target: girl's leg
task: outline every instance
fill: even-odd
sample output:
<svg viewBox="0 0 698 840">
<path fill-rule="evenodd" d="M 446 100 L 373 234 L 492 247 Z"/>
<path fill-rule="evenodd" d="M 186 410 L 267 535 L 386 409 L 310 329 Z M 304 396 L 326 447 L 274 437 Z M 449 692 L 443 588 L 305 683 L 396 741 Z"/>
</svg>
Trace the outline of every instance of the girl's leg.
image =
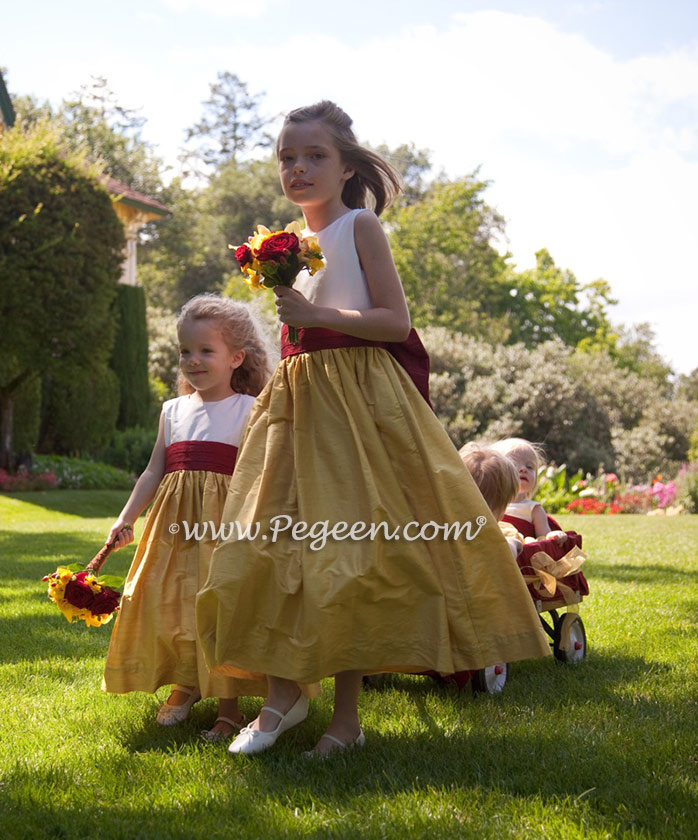
<svg viewBox="0 0 698 840">
<path fill-rule="evenodd" d="M 358 715 L 358 697 L 361 690 L 363 671 L 345 671 L 338 673 L 335 677 L 335 704 L 332 718 L 325 734 L 330 735 L 347 745 L 352 744 L 358 737 L 361 731 Z M 323 736 L 316 745 L 313 752 L 319 755 L 324 755 L 336 749 L 341 749 L 337 743 Z"/>
<path fill-rule="evenodd" d="M 295 703 L 300 695 L 300 690 L 296 682 L 278 677 L 268 676 L 269 692 L 265 705 L 277 710 L 282 714 L 286 714 Z M 279 723 L 279 716 L 262 709 L 259 716 L 250 724 L 251 728 L 267 732 L 275 730 Z"/>
<path fill-rule="evenodd" d="M 185 691 L 180 690 L 177 686 L 173 686 L 170 694 L 165 703 L 170 706 L 179 706 L 185 703 L 189 698 L 194 690 L 193 686 L 182 687 L 188 689 Z"/>
<path fill-rule="evenodd" d="M 217 718 L 213 726 L 208 732 L 210 736 L 216 736 L 225 737 L 234 735 L 241 728 L 245 721 L 244 715 L 239 711 L 238 704 L 238 697 L 233 698 L 219 698 Z M 232 721 L 240 726 L 234 726 L 228 721 Z"/>
</svg>

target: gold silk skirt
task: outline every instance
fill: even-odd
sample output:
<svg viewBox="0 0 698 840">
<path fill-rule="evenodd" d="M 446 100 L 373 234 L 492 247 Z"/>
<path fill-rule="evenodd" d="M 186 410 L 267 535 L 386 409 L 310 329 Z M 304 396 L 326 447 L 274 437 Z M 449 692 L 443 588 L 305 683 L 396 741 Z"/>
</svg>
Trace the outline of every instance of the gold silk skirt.
<svg viewBox="0 0 698 840">
<path fill-rule="evenodd" d="M 102 689 L 114 693 L 137 691 L 153 692 L 161 686 L 176 684 L 198 687 L 203 697 L 267 696 L 267 680 L 262 673 L 240 673 L 234 678 L 210 674 L 205 664 L 203 652 L 196 635 L 195 602 L 197 592 L 206 579 L 215 542 L 209 535 L 206 540 L 185 539 L 183 523 L 220 523 L 230 475 L 204 470 L 179 470 L 165 475 L 146 518 L 144 529 L 124 587 L 121 608 L 115 623 L 107 656 Z M 172 534 L 169 529 L 176 524 L 180 533 Z"/>
<path fill-rule="evenodd" d="M 236 536 L 214 548 L 207 580 L 197 598 L 197 628 L 207 662 L 214 673 L 238 676 L 253 670 L 301 682 L 312 682 L 344 670 L 417 672 L 433 669 L 444 674 L 549 654 L 549 646 L 521 574 L 498 526 L 448 436 L 403 369 L 386 350 L 374 347 L 354 347 L 301 353 L 282 360 L 252 409 L 223 512 L 223 522 L 260 528 L 256 538 Z M 289 530 L 274 532 L 274 516 L 319 529 L 341 523 L 387 523 L 388 530 L 398 529 L 400 539 L 331 539 L 314 550 L 309 539 L 294 539 Z M 471 521 L 473 539 L 404 539 L 401 529 L 409 523 L 461 523 Z"/>
</svg>

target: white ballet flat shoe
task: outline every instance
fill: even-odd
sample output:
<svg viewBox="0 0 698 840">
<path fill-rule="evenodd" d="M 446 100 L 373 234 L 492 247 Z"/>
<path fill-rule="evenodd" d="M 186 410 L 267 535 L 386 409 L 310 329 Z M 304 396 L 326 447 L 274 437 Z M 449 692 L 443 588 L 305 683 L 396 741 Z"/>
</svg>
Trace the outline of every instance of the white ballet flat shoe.
<svg viewBox="0 0 698 840">
<path fill-rule="evenodd" d="M 272 707 L 265 706 L 261 709 L 271 712 L 280 718 L 278 725 L 274 730 L 267 732 L 256 729 L 252 729 L 248 726 L 243 728 L 238 736 L 233 740 L 228 749 L 231 754 L 240 754 L 251 755 L 264 751 L 273 745 L 282 733 L 304 721 L 308 714 L 308 699 L 301 693 L 294 704 L 285 715 Z"/>
<path fill-rule="evenodd" d="M 193 705 L 202 697 L 198 690 L 176 685 L 172 690 L 180 691 L 189 695 L 187 699 L 183 704 L 177 705 L 171 705 L 166 702 L 159 708 L 156 718 L 157 723 L 162 726 L 170 726 L 185 721 Z"/>
<path fill-rule="evenodd" d="M 325 759 L 338 752 L 350 749 L 356 747 L 363 747 L 365 744 L 365 736 L 361 728 L 356 738 L 348 742 L 344 742 L 332 735 L 326 733 L 321 736 L 320 740 L 325 739 L 330 741 L 338 746 L 326 753 L 320 753 L 315 750 L 307 751 L 302 754 L 304 758 L 321 759 Z"/>
</svg>

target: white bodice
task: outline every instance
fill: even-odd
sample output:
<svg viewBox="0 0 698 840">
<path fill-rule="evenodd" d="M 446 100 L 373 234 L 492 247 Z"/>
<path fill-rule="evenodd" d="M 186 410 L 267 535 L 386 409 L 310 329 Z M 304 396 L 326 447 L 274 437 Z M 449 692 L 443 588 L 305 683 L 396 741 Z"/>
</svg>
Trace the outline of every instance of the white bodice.
<svg viewBox="0 0 698 840">
<path fill-rule="evenodd" d="M 517 502 L 513 502 L 508 505 L 505 511 L 506 515 L 512 516 L 526 521 L 532 524 L 532 519 L 533 513 L 536 508 L 541 506 L 539 502 L 528 499 Z"/>
<path fill-rule="evenodd" d="M 239 447 L 242 435 L 247 419 L 255 398 L 245 394 L 235 394 L 221 400 L 212 402 L 202 402 L 197 394 L 189 394 L 166 401 L 161 408 L 165 426 L 165 445 L 190 440 L 220 442 Z"/>
<path fill-rule="evenodd" d="M 305 271 L 299 274 L 294 286 L 299 291 L 311 302 L 319 306 L 362 311 L 372 308 L 371 301 L 365 275 L 361 267 L 354 240 L 354 224 L 356 216 L 364 209 L 353 209 L 343 215 L 317 233 L 306 231 L 317 236 L 325 261 L 325 267 L 311 277 Z"/>
</svg>

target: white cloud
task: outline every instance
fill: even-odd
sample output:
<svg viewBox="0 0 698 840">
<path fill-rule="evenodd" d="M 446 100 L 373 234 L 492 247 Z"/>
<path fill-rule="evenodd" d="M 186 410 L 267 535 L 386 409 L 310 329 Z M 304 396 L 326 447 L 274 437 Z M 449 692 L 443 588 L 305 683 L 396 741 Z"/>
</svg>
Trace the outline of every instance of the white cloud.
<svg viewBox="0 0 698 840">
<path fill-rule="evenodd" d="M 211 13 L 217 16 L 228 17 L 241 17 L 252 18 L 262 16 L 268 9 L 268 0 L 160 0 L 165 6 L 178 13 L 197 11 L 204 13 Z"/>
</svg>

